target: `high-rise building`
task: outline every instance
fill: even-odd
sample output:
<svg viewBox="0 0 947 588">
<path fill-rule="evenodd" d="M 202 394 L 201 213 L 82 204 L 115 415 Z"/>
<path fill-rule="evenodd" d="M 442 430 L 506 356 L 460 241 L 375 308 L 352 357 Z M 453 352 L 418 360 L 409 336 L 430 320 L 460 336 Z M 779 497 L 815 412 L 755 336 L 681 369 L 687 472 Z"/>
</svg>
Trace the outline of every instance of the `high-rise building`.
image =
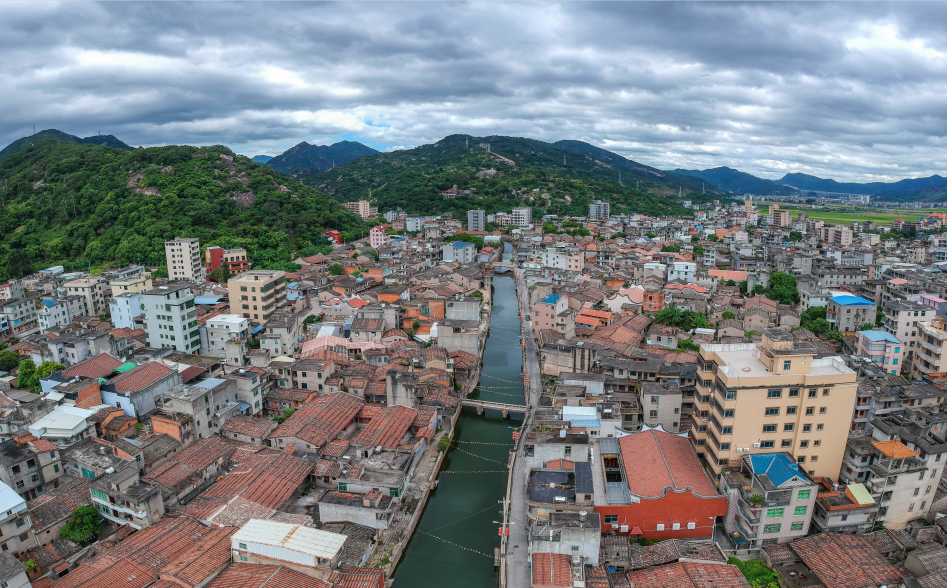
<svg viewBox="0 0 947 588">
<path fill-rule="evenodd" d="M 790 212 L 783 210 L 777 210 L 773 212 L 773 222 L 774 226 L 779 227 L 789 227 L 792 221 Z"/>
<path fill-rule="evenodd" d="M 198 281 L 203 281 L 205 277 L 204 269 L 201 263 L 199 239 L 195 238 L 179 238 L 165 242 L 168 277 L 171 281 L 184 279 Z"/>
<path fill-rule="evenodd" d="M 190 283 L 185 281 L 169 283 L 140 294 L 143 308 L 145 327 L 149 346 L 157 349 L 171 347 L 178 351 L 197 355 L 200 348 L 200 336 L 197 324 L 194 297 Z"/>
<path fill-rule="evenodd" d="M 513 224 L 519 227 L 528 227 L 532 224 L 531 217 L 531 208 L 526 207 L 522 208 L 513 208 L 511 215 L 512 224 Z"/>
<path fill-rule="evenodd" d="M 610 216 L 610 204 L 608 201 L 596 200 L 594 202 L 589 204 L 589 213 L 588 215 L 590 219 L 596 219 L 607 220 Z"/>
<path fill-rule="evenodd" d="M 482 210 L 467 210 L 467 229 L 470 231 L 485 231 L 485 211 L 481 209 Z"/>
<path fill-rule="evenodd" d="M 251 270 L 233 277 L 228 281 L 229 301 L 231 312 L 263 324 L 280 308 L 286 305 L 286 285 L 285 272 L 276 270 Z"/>
<path fill-rule="evenodd" d="M 850 428 L 839 424 L 851 422 L 857 391 L 856 373 L 838 356 L 823 356 L 814 344 L 792 340 L 790 333 L 768 329 L 763 332 L 761 344 L 722 344 L 702 345 L 698 362 L 695 421 L 691 433 L 692 442 L 707 468 L 716 475 L 748 454 L 786 452 L 811 475 L 837 479 Z"/>
<path fill-rule="evenodd" d="M 363 200 L 343 203 L 344 207 L 363 218 L 368 218 L 370 214 L 370 205 L 369 201 Z"/>
</svg>

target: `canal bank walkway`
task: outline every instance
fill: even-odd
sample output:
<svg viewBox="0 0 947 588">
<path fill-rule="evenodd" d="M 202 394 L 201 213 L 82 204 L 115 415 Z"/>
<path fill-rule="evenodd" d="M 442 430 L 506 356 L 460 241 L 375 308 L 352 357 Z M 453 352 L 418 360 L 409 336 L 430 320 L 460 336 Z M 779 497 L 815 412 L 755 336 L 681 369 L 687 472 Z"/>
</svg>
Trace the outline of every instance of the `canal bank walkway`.
<svg viewBox="0 0 947 588">
<path fill-rule="evenodd" d="M 528 588 L 532 584 L 529 564 L 526 492 L 526 470 L 523 440 L 518 445 L 512 471 L 512 479 L 509 516 L 511 524 L 507 555 L 506 584 L 509 588 Z M 526 374 L 529 378 L 529 403 L 530 409 L 523 424 L 523 436 L 529 429 L 533 413 L 538 403 L 542 388 L 542 381 L 537 353 L 537 346 L 529 316 L 529 295 L 525 280 L 520 270 L 515 273 L 518 292 L 518 301 L 525 340 L 525 362 Z"/>
</svg>

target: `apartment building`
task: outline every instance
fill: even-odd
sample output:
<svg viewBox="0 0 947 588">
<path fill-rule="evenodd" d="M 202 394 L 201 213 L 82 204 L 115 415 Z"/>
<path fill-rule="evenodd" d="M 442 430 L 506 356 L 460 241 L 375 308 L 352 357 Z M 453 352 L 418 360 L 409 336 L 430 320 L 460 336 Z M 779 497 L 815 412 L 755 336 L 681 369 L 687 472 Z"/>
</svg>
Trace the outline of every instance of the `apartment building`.
<svg viewBox="0 0 947 588">
<path fill-rule="evenodd" d="M 264 323 L 270 319 L 277 310 L 284 307 L 286 303 L 286 285 L 285 272 L 276 270 L 251 270 L 233 277 L 228 281 L 229 301 L 231 312 L 238 313 L 244 318 Z"/>
<path fill-rule="evenodd" d="M 210 246 L 205 251 L 205 268 L 208 274 L 220 267 L 226 267 L 232 272 L 244 271 L 250 269 L 250 264 L 246 250 L 242 248 L 230 249 L 224 249 L 218 246 Z"/>
<path fill-rule="evenodd" d="M 531 217 L 532 208 L 524 207 L 522 208 L 513 208 L 511 214 L 511 223 L 517 226 L 525 228 L 531 226 L 532 222 Z"/>
<path fill-rule="evenodd" d="M 200 347 L 200 339 L 197 324 L 194 297 L 189 283 L 171 283 L 145 292 L 141 294 L 145 326 L 149 346 L 160 349 L 170 347 L 185 353 L 197 354 Z"/>
<path fill-rule="evenodd" d="M 779 228 L 788 227 L 792 224 L 791 213 L 788 211 L 781 210 L 777 210 L 773 212 L 773 226 Z"/>
<path fill-rule="evenodd" d="M 370 213 L 370 203 L 364 200 L 343 203 L 343 206 L 350 211 L 364 219 L 369 217 Z"/>
<path fill-rule="evenodd" d="M 16 279 L 12 279 L 0 284 L 0 301 L 10 300 L 25 297 L 25 289 L 22 280 Z"/>
<path fill-rule="evenodd" d="M 544 267 L 548 267 L 571 271 L 581 272 L 585 265 L 585 257 L 584 252 L 576 248 L 557 247 L 544 249 L 541 254 L 541 261 Z"/>
<path fill-rule="evenodd" d="M 486 224 L 485 217 L 485 211 L 481 209 L 475 210 L 467 210 L 467 229 L 470 231 L 486 231 L 485 224 Z"/>
<path fill-rule="evenodd" d="M 681 387 L 678 383 L 671 381 L 660 381 L 656 382 L 644 381 L 640 395 L 643 422 L 650 427 L 661 426 L 665 431 L 676 433 L 680 431 L 682 400 L 682 392 Z"/>
<path fill-rule="evenodd" d="M 876 320 L 877 305 L 872 302 L 860 297 L 851 295 L 841 295 L 828 298 L 828 304 L 826 308 L 827 319 L 833 331 L 852 333 L 858 331 L 864 324 L 874 324 Z"/>
<path fill-rule="evenodd" d="M 532 307 L 534 327 L 537 329 L 556 329 L 557 325 L 557 317 L 561 314 L 569 311 L 568 300 L 567 296 L 558 294 L 550 294 L 536 304 Z"/>
<path fill-rule="evenodd" d="M 881 416 L 872 420 L 873 427 L 870 436 L 854 436 L 848 442 L 839 479 L 845 483 L 863 482 L 879 506 L 874 522 L 892 529 L 902 528 L 910 521 L 926 517 L 933 502 L 944 465 L 947 446 L 942 440 L 947 421 L 942 412 L 939 420 L 932 423 L 914 420 L 924 411 L 904 411 Z"/>
<path fill-rule="evenodd" d="M 846 247 L 851 245 L 853 241 L 854 235 L 853 231 L 847 227 L 835 226 L 821 227 L 821 237 L 823 241 L 839 247 Z"/>
<path fill-rule="evenodd" d="M 596 219 L 607 220 L 610 216 L 610 202 L 600 200 L 596 200 L 589 204 L 589 213 L 588 215 L 590 219 Z"/>
<path fill-rule="evenodd" d="M 678 280 L 687 283 L 691 283 L 694 281 L 697 271 L 697 267 L 696 263 L 688 262 L 674 262 L 668 266 L 668 281 Z"/>
<path fill-rule="evenodd" d="M 84 315 L 96 316 L 106 313 L 108 309 L 107 302 L 107 294 L 108 284 L 100 277 L 95 276 L 76 279 L 63 284 L 67 295 L 78 295 L 83 297 L 85 305 Z"/>
<path fill-rule="evenodd" d="M 232 314 L 216 316 L 206 321 L 208 336 L 208 354 L 223 359 L 227 365 L 243 365 L 247 350 L 247 342 L 250 332 L 248 319 Z"/>
<path fill-rule="evenodd" d="M 390 237 L 382 226 L 375 226 L 370 229 L 369 234 L 369 243 L 372 248 L 377 249 L 389 245 L 390 241 Z"/>
<path fill-rule="evenodd" d="M 135 323 L 135 318 L 140 317 L 143 313 L 141 306 L 142 304 L 142 297 L 140 293 L 126 293 L 115 296 L 109 300 L 109 309 L 112 322 L 116 328 L 136 328 Z"/>
<path fill-rule="evenodd" d="M 882 321 L 882 328 L 902 342 L 905 346 L 903 363 L 907 363 L 909 366 L 913 365 L 915 352 L 918 345 L 918 323 L 928 322 L 936 315 L 936 311 L 932 308 L 919 303 L 900 300 L 893 300 L 884 305 L 884 317 Z"/>
<path fill-rule="evenodd" d="M 123 294 L 131 294 L 140 293 L 152 289 L 153 285 L 152 280 L 148 275 L 142 272 L 136 275 L 108 280 L 108 285 L 111 291 L 111 296 L 117 296 Z"/>
<path fill-rule="evenodd" d="M 947 373 L 947 360 L 944 353 L 947 340 L 947 325 L 941 317 L 935 317 L 932 321 L 919 323 L 917 328 L 919 329 L 912 366 L 914 371 L 925 375 Z"/>
<path fill-rule="evenodd" d="M 442 251 L 443 261 L 461 263 L 465 264 L 472 263 L 476 260 L 477 251 L 475 245 L 468 242 L 457 241 L 450 243 L 446 243 L 442 245 Z"/>
<path fill-rule="evenodd" d="M 812 476 L 835 478 L 839 473 L 849 428 L 836 425 L 851 422 L 856 396 L 856 373 L 838 356 L 822 356 L 814 345 L 804 342 L 794 342 L 789 333 L 768 328 L 762 333 L 762 344 L 714 344 L 701 346 L 696 391 L 695 426 L 691 431 L 691 439 L 704 464 L 715 476 L 748 453 L 787 453 Z"/>
<path fill-rule="evenodd" d="M 899 375 L 904 365 L 904 357 L 906 350 L 904 343 L 886 331 L 877 330 L 859 331 L 855 342 L 856 348 L 855 355 L 863 357 L 869 357 L 871 361 L 892 375 Z"/>
<path fill-rule="evenodd" d="M 169 279 L 174 280 L 184 279 L 198 281 L 203 281 L 206 276 L 201 261 L 199 240 L 195 238 L 179 238 L 165 242 L 166 259 Z"/>
<path fill-rule="evenodd" d="M 40 328 L 38 315 L 33 299 L 19 298 L 0 302 L 0 324 L 6 324 L 10 332 L 16 336 L 22 336 L 38 332 Z"/>
<path fill-rule="evenodd" d="M 31 520 L 28 511 L 26 500 L 5 483 L 0 482 L 0 550 L 17 555 L 25 551 L 34 544 Z"/>
</svg>

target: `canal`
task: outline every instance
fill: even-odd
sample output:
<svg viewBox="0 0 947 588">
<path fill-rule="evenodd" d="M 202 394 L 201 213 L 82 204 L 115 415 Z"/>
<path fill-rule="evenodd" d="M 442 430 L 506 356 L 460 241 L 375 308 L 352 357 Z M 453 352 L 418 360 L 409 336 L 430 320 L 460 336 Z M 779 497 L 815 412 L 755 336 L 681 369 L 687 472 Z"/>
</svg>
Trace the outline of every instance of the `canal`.
<svg viewBox="0 0 947 588">
<path fill-rule="evenodd" d="M 458 421 L 454 447 L 449 450 L 442 467 L 438 487 L 431 493 L 426 509 L 394 575 L 394 588 L 482 588 L 497 585 L 497 574 L 493 564 L 494 548 L 499 546 L 498 530 L 502 519 L 502 501 L 506 487 L 506 466 L 514 429 L 520 423 L 521 415 L 503 419 L 500 414 L 488 410 L 484 416 L 477 416 L 475 409 L 466 408 Z M 520 329 L 514 279 L 509 275 L 494 277 L 494 300 L 479 389 L 470 396 L 505 403 L 523 404 L 522 353 L 519 341 Z M 497 472 L 493 473 L 450 473 L 446 472 Z"/>
</svg>

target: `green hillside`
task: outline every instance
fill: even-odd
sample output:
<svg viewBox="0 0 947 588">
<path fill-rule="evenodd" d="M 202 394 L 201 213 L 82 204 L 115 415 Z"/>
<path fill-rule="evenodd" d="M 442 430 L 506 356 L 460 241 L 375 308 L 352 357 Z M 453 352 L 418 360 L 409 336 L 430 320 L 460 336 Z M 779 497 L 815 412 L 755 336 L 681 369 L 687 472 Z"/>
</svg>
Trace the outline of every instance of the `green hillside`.
<svg viewBox="0 0 947 588">
<path fill-rule="evenodd" d="M 516 206 L 533 206 L 534 214 L 586 215 L 588 203 L 596 198 L 612 201 L 612 212 L 675 215 L 692 214 L 678 204 L 677 196 L 680 190 L 685 198 L 701 202 L 727 196 L 720 190 L 701 196 L 700 181 L 641 165 L 604 150 L 599 150 L 613 159 L 610 163 L 590 145 L 570 141 L 566 148 L 530 139 L 495 136 L 483 137 L 452 135 L 436 143 L 407 150 L 364 156 L 333 169 L 301 177 L 302 181 L 344 201 L 371 199 L 382 212 L 400 206 L 407 212 L 429 214 L 451 211 L 462 218 L 469 208 L 482 208 L 488 212 L 507 211 Z M 451 190 L 455 185 L 460 193 L 455 199 L 442 196 L 440 192 Z M 582 146 L 590 148 L 589 153 L 577 152 Z"/>
<path fill-rule="evenodd" d="M 0 151 L 0 161 L 24 145 L 44 139 L 53 139 L 61 141 L 83 144 L 98 145 L 102 145 L 122 149 L 131 150 L 132 148 L 112 135 L 98 135 L 82 138 L 54 129 L 49 129 L 38 132 L 31 136 L 21 138 L 8 145 Z"/>
<path fill-rule="evenodd" d="M 4 235 L 0 257 L 0 280 L 21 276 L 56 263 L 79 268 L 135 263 L 164 264 L 163 241 L 176 237 L 199 237 L 202 246 L 246 247 L 256 267 L 288 267 L 292 249 L 306 250 L 325 243 L 322 233 L 327 227 L 353 232 L 364 228 L 361 220 L 325 194 L 278 175 L 271 167 L 253 162 L 223 146 L 204 147 L 176 146 L 128 150 L 47 139 L 27 143 L 0 161 L 0 235 Z"/>
</svg>

